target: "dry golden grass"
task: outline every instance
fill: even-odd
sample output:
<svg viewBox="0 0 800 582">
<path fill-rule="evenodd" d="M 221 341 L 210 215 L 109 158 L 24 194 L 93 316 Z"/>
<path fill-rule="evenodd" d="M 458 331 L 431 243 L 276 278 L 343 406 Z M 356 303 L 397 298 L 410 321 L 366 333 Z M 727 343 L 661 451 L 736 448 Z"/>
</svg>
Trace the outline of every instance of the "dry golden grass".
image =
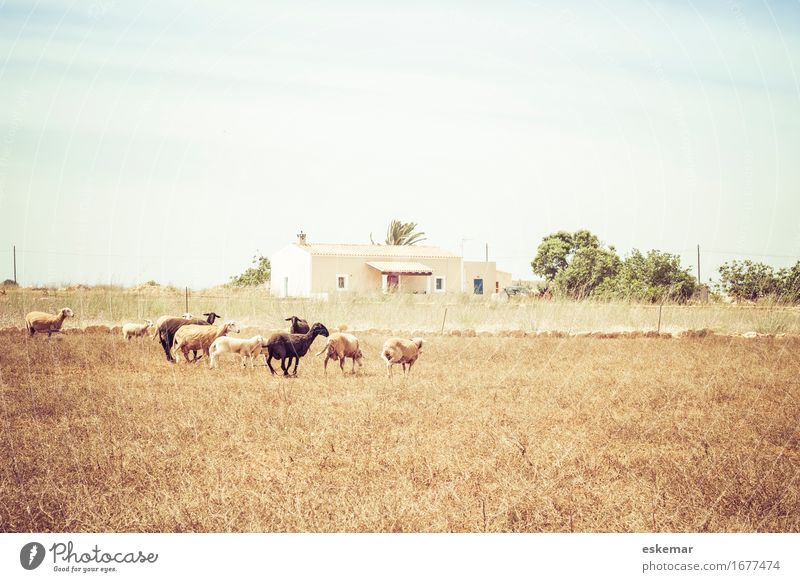
<svg viewBox="0 0 800 582">
<path fill-rule="evenodd" d="M 419 531 L 494 532 L 629 531 L 800 532 L 800 406 L 800 341 L 792 338 L 600 339 L 592 337 L 432 337 L 409 379 L 388 380 L 377 354 L 385 335 L 360 333 L 367 359 L 363 374 L 343 376 L 335 365 L 323 376 L 321 358 L 303 358 L 297 379 L 272 378 L 263 367 L 243 371 L 231 357 L 216 371 L 201 365 L 169 365 L 152 339 L 125 343 L 120 336 L 101 333 L 67 334 L 49 340 L 16 332 L 0 336 L 0 531 L 167 531 Z"/>
</svg>

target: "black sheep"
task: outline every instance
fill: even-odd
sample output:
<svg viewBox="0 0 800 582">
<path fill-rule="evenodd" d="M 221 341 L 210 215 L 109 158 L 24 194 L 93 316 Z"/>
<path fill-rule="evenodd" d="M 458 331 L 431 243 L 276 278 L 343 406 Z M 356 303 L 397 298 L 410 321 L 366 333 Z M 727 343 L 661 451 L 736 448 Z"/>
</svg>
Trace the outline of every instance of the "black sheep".
<svg viewBox="0 0 800 582">
<path fill-rule="evenodd" d="M 284 372 L 284 376 L 288 376 L 288 370 L 294 358 L 294 368 L 292 375 L 296 376 L 299 359 L 305 355 L 315 339 L 318 335 L 329 336 L 327 328 L 322 323 L 314 323 L 306 334 L 274 333 L 267 341 L 264 347 L 267 351 L 265 358 L 266 363 L 273 375 L 276 373 L 271 364 L 273 358 L 281 360 L 281 368 Z"/>
<path fill-rule="evenodd" d="M 175 361 L 171 353 L 171 349 L 174 339 L 175 334 L 180 327 L 190 324 L 199 325 L 211 325 L 218 318 L 222 317 L 214 312 L 212 312 L 202 314 L 207 316 L 207 320 L 197 319 L 188 319 L 176 317 L 169 318 L 162 322 L 156 332 L 166 355 L 167 361 L 174 363 Z M 194 360 L 198 360 L 197 352 L 194 350 L 193 355 Z"/>
<path fill-rule="evenodd" d="M 291 322 L 289 332 L 289 333 L 296 334 L 303 334 L 308 333 L 310 329 L 309 325 L 306 320 L 303 319 L 296 316 L 292 316 L 284 320 Z"/>
</svg>

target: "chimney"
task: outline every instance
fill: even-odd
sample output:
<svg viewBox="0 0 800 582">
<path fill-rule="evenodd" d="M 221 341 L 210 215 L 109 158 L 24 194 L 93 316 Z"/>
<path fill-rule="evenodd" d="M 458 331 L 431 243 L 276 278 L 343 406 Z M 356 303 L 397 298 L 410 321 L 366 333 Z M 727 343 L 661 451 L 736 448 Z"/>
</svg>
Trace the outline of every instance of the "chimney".
<svg viewBox="0 0 800 582">
<path fill-rule="evenodd" d="M 301 230 L 297 235 L 297 244 L 301 246 L 305 246 L 308 244 L 307 241 L 307 235 Z"/>
</svg>

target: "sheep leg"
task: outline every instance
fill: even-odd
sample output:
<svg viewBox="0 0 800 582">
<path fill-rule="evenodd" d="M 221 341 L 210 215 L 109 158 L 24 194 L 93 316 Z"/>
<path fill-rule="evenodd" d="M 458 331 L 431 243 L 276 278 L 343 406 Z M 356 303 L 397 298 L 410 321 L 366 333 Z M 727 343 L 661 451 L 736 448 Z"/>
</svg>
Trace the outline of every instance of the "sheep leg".
<svg viewBox="0 0 800 582">
<path fill-rule="evenodd" d="M 402 363 L 403 373 L 405 377 L 406 374 L 406 363 Z"/>
<path fill-rule="evenodd" d="M 293 376 L 297 376 L 297 370 L 299 362 L 299 357 L 295 356 L 294 361 L 294 369 L 292 374 Z"/>
<path fill-rule="evenodd" d="M 326 354 L 326 356 L 324 362 L 324 373 L 327 374 L 327 367 L 330 356 Z"/>
<path fill-rule="evenodd" d="M 265 361 L 267 366 L 268 366 L 271 373 L 274 376 L 276 373 L 271 364 L 272 356 L 271 354 L 268 356 L 265 355 Z"/>
<path fill-rule="evenodd" d="M 340 367 L 340 368 L 343 374 L 345 374 L 344 368 L 345 358 L 346 357 L 342 357 L 339 359 Z"/>
<path fill-rule="evenodd" d="M 291 361 L 289 357 L 285 357 L 281 359 L 281 367 L 284 376 L 288 376 L 288 373 L 287 360 Z"/>
<path fill-rule="evenodd" d="M 170 348 L 173 339 L 168 332 L 162 332 L 158 335 L 163 348 L 166 355 L 167 361 L 174 363 L 175 361 L 170 352 Z"/>
</svg>

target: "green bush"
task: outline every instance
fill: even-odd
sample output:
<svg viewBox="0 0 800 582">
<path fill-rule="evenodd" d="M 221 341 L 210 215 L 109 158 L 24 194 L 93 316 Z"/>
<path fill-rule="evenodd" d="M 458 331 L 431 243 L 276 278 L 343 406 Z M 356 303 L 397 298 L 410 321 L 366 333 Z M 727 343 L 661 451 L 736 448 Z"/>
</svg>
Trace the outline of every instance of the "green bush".
<svg viewBox="0 0 800 582">
<path fill-rule="evenodd" d="M 719 288 L 729 296 L 737 300 L 745 300 L 754 301 L 769 296 L 780 295 L 781 289 L 781 281 L 774 271 L 772 266 L 747 260 L 739 261 L 735 260 L 724 264 L 719 268 L 720 278 Z"/>
<path fill-rule="evenodd" d="M 680 256 L 652 249 L 645 255 L 635 248 L 632 253 L 622 262 L 616 275 L 605 280 L 598 286 L 596 293 L 598 297 L 650 302 L 654 303 L 669 300 L 682 302 L 691 298 L 697 288 L 695 279 L 688 273 L 688 269 L 681 269 Z"/>
</svg>

